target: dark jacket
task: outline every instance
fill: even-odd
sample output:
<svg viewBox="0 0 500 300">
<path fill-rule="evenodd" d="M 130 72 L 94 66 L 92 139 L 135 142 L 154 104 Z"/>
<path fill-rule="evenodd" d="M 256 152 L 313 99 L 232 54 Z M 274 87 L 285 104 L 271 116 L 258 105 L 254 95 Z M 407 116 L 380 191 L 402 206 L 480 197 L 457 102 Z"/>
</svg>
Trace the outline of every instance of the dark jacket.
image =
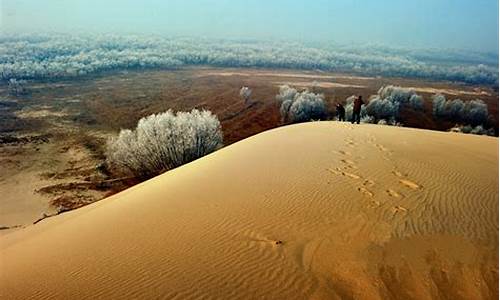
<svg viewBox="0 0 500 300">
<path fill-rule="evenodd" d="M 337 114 L 340 115 L 344 115 L 345 113 L 345 107 L 344 109 L 343 105 L 339 104 L 337 104 L 336 109 Z"/>
<path fill-rule="evenodd" d="M 354 109 L 353 107 L 354 112 L 359 112 L 361 111 L 361 107 L 364 103 L 362 99 L 358 98 L 357 97 L 354 101 Z"/>
</svg>

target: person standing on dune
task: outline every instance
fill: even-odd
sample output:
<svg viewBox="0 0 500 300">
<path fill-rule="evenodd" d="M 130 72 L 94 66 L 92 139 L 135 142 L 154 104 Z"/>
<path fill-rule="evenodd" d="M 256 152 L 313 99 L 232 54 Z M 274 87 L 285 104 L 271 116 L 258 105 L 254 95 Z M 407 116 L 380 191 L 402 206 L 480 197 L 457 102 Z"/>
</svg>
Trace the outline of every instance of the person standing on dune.
<svg viewBox="0 0 500 300">
<path fill-rule="evenodd" d="M 358 125 L 360 122 L 360 120 L 361 108 L 364 103 L 362 99 L 362 97 L 360 94 L 354 101 L 352 118 L 351 122 L 353 125 L 356 121 Z"/>
<path fill-rule="evenodd" d="M 345 110 L 344 106 L 340 103 L 339 102 L 336 106 L 336 111 L 338 119 L 338 121 L 345 121 Z"/>
</svg>

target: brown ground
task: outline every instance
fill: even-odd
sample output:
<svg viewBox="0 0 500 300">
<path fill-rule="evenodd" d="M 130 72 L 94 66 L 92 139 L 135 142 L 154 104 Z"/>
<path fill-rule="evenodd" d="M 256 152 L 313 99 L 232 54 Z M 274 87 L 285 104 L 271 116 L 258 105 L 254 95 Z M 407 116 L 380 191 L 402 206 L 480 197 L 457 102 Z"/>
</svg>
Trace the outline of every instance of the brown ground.
<svg viewBox="0 0 500 300">
<path fill-rule="evenodd" d="M 132 128 L 141 117 L 171 109 L 175 110 L 208 109 L 215 113 L 221 121 L 227 145 L 266 130 L 280 125 L 278 108 L 275 98 L 279 85 L 286 83 L 301 88 L 308 88 L 325 94 L 327 103 L 332 111 L 335 104 L 354 94 L 361 94 L 367 99 L 383 85 L 389 84 L 413 87 L 428 100 L 435 92 L 442 92 L 449 98 L 459 97 L 465 100 L 479 98 L 486 101 L 493 115 L 498 115 L 498 93 L 490 88 L 450 83 L 407 79 L 362 77 L 318 72 L 236 69 L 195 68 L 175 71 L 122 72 L 78 80 L 30 83 L 28 96 L 14 97 L 8 95 L 6 86 L 0 86 L 0 191 L 5 195 L 0 202 L 0 228 L 6 229 L 33 223 L 46 216 L 94 202 L 137 182 L 132 179 L 111 178 L 103 166 L 105 140 L 122 128 Z M 407 126 L 445 130 L 455 124 L 437 123 L 431 117 L 431 103 L 427 101 L 425 114 L 406 113 Z M 246 105 L 239 96 L 239 89 L 245 85 L 253 89 L 252 102 Z"/>
</svg>

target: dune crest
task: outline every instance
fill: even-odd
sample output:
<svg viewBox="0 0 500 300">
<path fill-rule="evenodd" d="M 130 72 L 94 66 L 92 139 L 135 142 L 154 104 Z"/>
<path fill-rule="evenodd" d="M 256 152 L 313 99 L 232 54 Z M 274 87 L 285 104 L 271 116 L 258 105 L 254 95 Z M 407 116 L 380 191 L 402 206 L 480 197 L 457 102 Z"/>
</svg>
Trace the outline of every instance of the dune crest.
<svg viewBox="0 0 500 300">
<path fill-rule="evenodd" d="M 45 299 L 100 298 L 233 299 L 344 299 L 498 299 L 498 138 L 457 134 L 375 125 L 355 125 L 333 122 L 316 122 L 279 128 L 254 136 L 97 203 L 41 222 L 34 226 L 0 237 L 0 299 L 38 298 Z"/>
</svg>

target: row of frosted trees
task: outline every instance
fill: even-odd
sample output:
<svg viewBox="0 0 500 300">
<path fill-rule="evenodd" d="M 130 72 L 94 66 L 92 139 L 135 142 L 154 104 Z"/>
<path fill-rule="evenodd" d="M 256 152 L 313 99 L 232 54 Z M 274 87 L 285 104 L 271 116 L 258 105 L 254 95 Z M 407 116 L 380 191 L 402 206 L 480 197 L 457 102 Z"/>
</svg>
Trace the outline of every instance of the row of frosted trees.
<svg viewBox="0 0 500 300">
<path fill-rule="evenodd" d="M 400 124 L 404 121 L 400 113 L 404 109 L 419 112 L 424 111 L 424 99 L 413 90 L 396 86 L 389 85 L 383 87 L 362 106 L 361 115 L 363 123 L 374 123 L 394 125 Z M 454 129 L 460 128 L 460 132 L 495 135 L 495 131 L 492 127 L 492 118 L 489 114 L 487 104 L 480 99 L 465 101 L 460 99 L 448 100 L 442 95 L 438 94 L 433 97 L 432 108 L 433 117 L 437 120 L 450 122 L 458 124 Z M 317 94 L 307 91 L 299 91 L 286 85 L 280 87 L 279 93 L 276 97 L 280 104 L 280 111 L 282 119 L 285 123 L 295 123 L 313 120 L 324 120 L 330 117 L 322 94 Z M 347 120 L 351 119 L 355 95 L 346 99 L 344 104 Z"/>
<path fill-rule="evenodd" d="M 250 41 L 160 37 L 77 34 L 72 35 L 56 34 L 21 34 L 13 35 L 1 34 L 0 39 L 0 80 L 19 79 L 46 79 L 83 76 L 113 70 L 159 68 L 166 69 L 192 65 L 207 65 L 225 67 L 251 67 L 313 69 L 356 72 L 368 75 L 415 77 L 450 80 L 471 83 L 498 84 L 498 58 L 494 59 L 485 54 L 451 51 L 434 52 L 429 50 L 407 50 L 376 46 L 356 47 L 343 47 L 336 45 L 310 45 L 286 41 Z"/>
</svg>

